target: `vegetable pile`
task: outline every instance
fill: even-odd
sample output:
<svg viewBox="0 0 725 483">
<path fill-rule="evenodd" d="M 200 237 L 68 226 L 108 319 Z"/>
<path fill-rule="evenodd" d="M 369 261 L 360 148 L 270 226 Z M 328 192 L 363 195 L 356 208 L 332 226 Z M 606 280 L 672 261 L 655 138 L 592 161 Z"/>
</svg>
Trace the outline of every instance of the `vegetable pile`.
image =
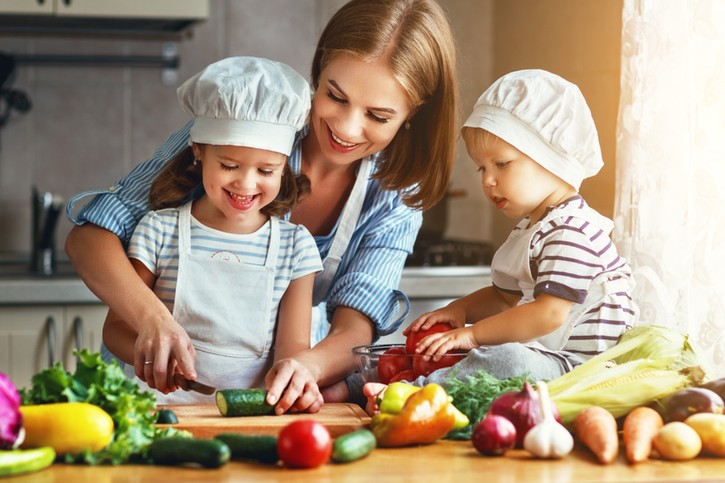
<svg viewBox="0 0 725 483">
<path fill-rule="evenodd" d="M 30 389 L 23 389 L 20 394 L 23 405 L 71 402 L 84 402 L 100 407 L 111 416 L 115 428 L 111 442 L 103 449 L 93 452 L 87 449 L 76 454 L 66 454 L 64 458 L 66 462 L 86 463 L 91 465 L 104 464 L 117 464 L 133 461 L 141 461 L 146 455 L 146 451 L 151 442 L 162 437 L 178 434 L 177 430 L 170 428 L 156 428 L 155 399 L 151 393 L 140 391 L 137 385 L 126 377 L 120 366 L 114 361 L 108 364 L 102 360 L 99 353 L 91 353 L 84 349 L 77 353 L 77 370 L 72 374 L 64 370 L 60 362 L 32 376 Z"/>
</svg>

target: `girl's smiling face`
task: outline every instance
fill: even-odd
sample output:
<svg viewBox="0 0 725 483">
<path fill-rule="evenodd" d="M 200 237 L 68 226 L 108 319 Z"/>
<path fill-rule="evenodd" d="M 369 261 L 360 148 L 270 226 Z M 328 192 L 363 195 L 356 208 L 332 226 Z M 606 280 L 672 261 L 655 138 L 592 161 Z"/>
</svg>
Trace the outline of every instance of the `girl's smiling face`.
<svg viewBox="0 0 725 483">
<path fill-rule="evenodd" d="M 404 90 L 391 74 L 384 56 L 372 62 L 364 62 L 346 54 L 341 54 L 334 57 L 321 72 L 318 88 L 313 96 L 310 123 L 311 135 L 315 137 L 324 158 L 336 164 L 348 165 L 364 157 L 385 149 L 411 114 L 410 102 Z"/>
<path fill-rule="evenodd" d="M 474 147 L 467 145 L 469 154 L 480 171 L 483 192 L 495 207 L 509 218 L 520 219 L 529 216 L 532 224 L 538 221 L 549 206 L 555 205 L 576 194 L 575 189 L 507 142 L 490 134 L 484 142 Z"/>
<path fill-rule="evenodd" d="M 261 227 L 268 217 L 259 211 L 274 200 L 279 193 L 282 175 L 287 158 L 284 154 L 260 149 L 239 146 L 221 145 L 201 145 L 193 144 L 194 155 L 202 162 L 202 177 L 205 194 L 194 206 L 192 211 L 195 217 L 206 225 L 219 230 L 234 233 L 250 233 Z"/>
</svg>

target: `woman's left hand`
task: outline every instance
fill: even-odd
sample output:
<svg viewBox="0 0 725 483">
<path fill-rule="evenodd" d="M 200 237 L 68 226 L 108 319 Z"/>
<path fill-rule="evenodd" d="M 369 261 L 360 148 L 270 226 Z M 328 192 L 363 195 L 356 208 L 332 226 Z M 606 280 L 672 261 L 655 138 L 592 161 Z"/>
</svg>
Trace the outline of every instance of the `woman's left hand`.
<svg viewBox="0 0 725 483">
<path fill-rule="evenodd" d="M 265 377 L 265 383 L 268 389 L 267 402 L 275 407 L 275 414 L 282 414 L 288 411 L 295 412 L 306 412 L 313 413 L 318 412 L 324 402 L 315 378 L 309 369 L 300 362 L 292 358 L 287 358 L 276 362 Z"/>
</svg>

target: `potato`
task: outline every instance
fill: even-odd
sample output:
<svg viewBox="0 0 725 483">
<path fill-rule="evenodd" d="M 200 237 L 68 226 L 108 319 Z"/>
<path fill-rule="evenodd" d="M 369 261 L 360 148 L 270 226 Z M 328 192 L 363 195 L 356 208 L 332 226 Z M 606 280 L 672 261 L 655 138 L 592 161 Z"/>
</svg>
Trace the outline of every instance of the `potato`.
<svg viewBox="0 0 725 483">
<path fill-rule="evenodd" d="M 684 422 L 694 429 L 701 438 L 703 450 L 708 453 L 719 456 L 725 456 L 725 415 L 708 413 L 700 413 L 689 416 Z"/>
<path fill-rule="evenodd" d="M 702 442 L 697 432 L 690 426 L 682 422 L 677 421 L 665 424 L 658 432 L 653 441 L 653 444 L 658 453 L 665 459 L 679 461 L 693 459 L 699 454 L 702 448 Z"/>
</svg>

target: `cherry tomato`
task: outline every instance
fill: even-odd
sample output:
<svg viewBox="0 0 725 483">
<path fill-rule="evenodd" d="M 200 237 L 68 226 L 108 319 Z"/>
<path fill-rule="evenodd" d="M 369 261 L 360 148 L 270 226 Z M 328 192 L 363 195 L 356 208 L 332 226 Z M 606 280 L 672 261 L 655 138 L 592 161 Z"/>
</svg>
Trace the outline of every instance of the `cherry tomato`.
<svg viewBox="0 0 725 483">
<path fill-rule="evenodd" d="M 417 377 L 412 369 L 407 369 L 409 370 L 404 370 L 392 376 L 389 382 L 390 383 L 401 381 L 406 381 L 411 382 Z"/>
<path fill-rule="evenodd" d="M 390 383 L 393 376 L 403 371 L 412 369 L 412 365 L 410 359 L 406 354 L 405 348 L 401 346 L 402 347 L 393 347 L 387 350 L 379 357 L 378 366 L 378 374 L 379 382 L 386 384 Z"/>
<path fill-rule="evenodd" d="M 285 466 L 292 468 L 315 468 L 327 463 L 330 459 L 333 447 L 333 439 L 329 431 L 322 423 L 312 420 L 297 420 L 285 426 L 280 432 L 278 436 L 277 448 L 280 459 Z"/>
<path fill-rule="evenodd" d="M 406 352 L 409 354 L 415 354 L 415 349 L 418 342 L 427 336 L 435 333 L 444 332 L 452 330 L 452 326 L 446 323 L 440 323 L 434 325 L 426 330 L 422 330 L 411 332 L 407 335 L 406 342 Z"/>
</svg>

